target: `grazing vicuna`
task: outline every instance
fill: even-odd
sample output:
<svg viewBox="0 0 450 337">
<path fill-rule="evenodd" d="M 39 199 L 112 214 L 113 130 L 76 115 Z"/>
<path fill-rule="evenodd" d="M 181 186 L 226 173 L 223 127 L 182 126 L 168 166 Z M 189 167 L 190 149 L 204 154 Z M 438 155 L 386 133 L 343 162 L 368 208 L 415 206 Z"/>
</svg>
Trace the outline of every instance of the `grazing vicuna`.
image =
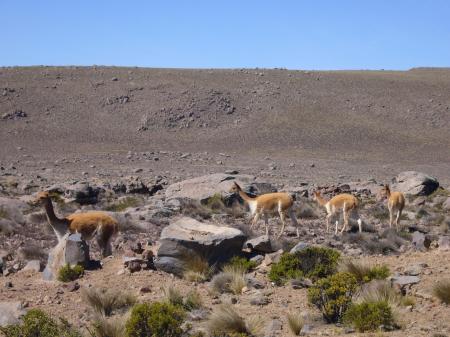
<svg viewBox="0 0 450 337">
<path fill-rule="evenodd" d="M 75 213 L 63 218 L 58 218 L 55 214 L 50 194 L 46 191 L 38 193 L 34 203 L 43 205 L 45 209 L 48 221 L 50 225 L 53 229 L 59 241 L 60 241 L 66 233 L 77 233 L 81 234 L 82 239 L 87 241 L 91 240 L 95 237 L 98 244 L 104 257 L 112 255 L 111 242 L 112 238 L 118 231 L 118 222 L 106 213 L 99 211 L 92 211 L 81 213 Z"/>
<path fill-rule="evenodd" d="M 330 219 L 341 211 L 343 212 L 344 223 L 342 228 L 340 232 L 343 233 L 348 226 L 349 218 L 350 213 L 353 212 L 357 213 L 358 209 L 359 203 L 358 199 L 354 196 L 350 194 L 340 194 L 335 196 L 331 199 L 327 201 L 321 195 L 319 191 L 315 191 L 313 194 L 313 199 L 326 209 L 327 213 L 326 220 L 326 227 L 327 233 L 329 229 Z M 362 232 L 362 222 L 358 215 L 358 220 L 359 232 Z M 338 221 L 336 221 L 335 228 L 335 235 L 338 231 Z"/>
<path fill-rule="evenodd" d="M 399 221 L 403 210 L 405 205 L 405 198 L 403 192 L 391 191 L 389 185 L 386 185 L 382 187 L 379 193 L 379 197 L 382 199 L 386 198 L 387 200 L 388 207 L 390 219 L 389 226 L 392 227 L 394 212 L 396 212 L 396 216 L 395 223 L 396 229 L 398 229 Z"/>
<path fill-rule="evenodd" d="M 249 205 L 250 211 L 253 218 L 252 220 L 251 229 L 256 225 L 261 215 L 264 215 L 266 230 L 266 235 L 269 235 L 269 228 L 268 215 L 277 212 L 279 215 L 282 223 L 282 227 L 277 238 L 280 238 L 284 231 L 286 223 L 285 220 L 285 214 L 289 213 L 291 220 L 296 227 L 297 231 L 297 238 L 299 235 L 298 223 L 292 208 L 295 200 L 294 196 L 288 193 L 281 192 L 264 194 L 256 197 L 251 197 L 243 191 L 237 183 L 234 183 L 230 191 L 233 193 L 238 193 L 243 200 Z"/>
</svg>

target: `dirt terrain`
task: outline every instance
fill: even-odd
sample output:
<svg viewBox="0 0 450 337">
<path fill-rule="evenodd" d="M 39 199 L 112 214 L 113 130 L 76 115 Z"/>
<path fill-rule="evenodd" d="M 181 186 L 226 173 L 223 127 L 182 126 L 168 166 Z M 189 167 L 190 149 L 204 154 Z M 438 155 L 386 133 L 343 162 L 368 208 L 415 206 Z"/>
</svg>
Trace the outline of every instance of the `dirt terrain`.
<svg viewBox="0 0 450 337">
<path fill-rule="evenodd" d="M 172 285 L 185 294 L 193 288 L 201 294 L 207 314 L 222 303 L 231 303 L 244 318 L 258 316 L 268 325 L 262 336 L 291 336 L 286 317 L 287 313 L 300 312 L 312 336 L 450 336 L 450 307 L 433 296 L 433 287 L 438 281 L 450 279 L 450 251 L 441 244 L 450 231 L 450 69 L 418 68 L 407 71 L 295 71 L 280 69 L 189 70 L 101 67 L 48 67 L 0 68 L 0 255 L 4 264 L 0 279 L 0 302 L 19 300 L 28 308 L 40 308 L 83 329 L 91 326 L 94 315 L 80 295 L 81 289 L 90 287 L 109 288 L 132 293 L 142 302 L 163 299 L 162 285 Z M 265 233 L 262 222 L 253 232 L 247 229 L 250 221 L 247 208 L 230 209 L 223 206 L 174 203 L 166 195 L 169 186 L 189 178 L 224 172 L 232 176 L 244 175 L 254 177 L 254 183 L 262 188 L 285 190 L 296 194 L 295 210 L 300 226 L 300 240 L 294 236 L 295 228 L 289 226 L 274 250 L 291 248 L 300 241 L 335 248 L 346 258 L 354 258 L 374 265 L 387 264 L 392 276 L 409 276 L 412 268 L 421 280 L 402 289 L 415 302 L 396 311 L 401 330 L 360 334 L 342 325 L 325 324 L 319 311 L 307 301 L 307 289 L 272 284 L 267 275 L 270 265 L 253 270 L 249 276 L 264 284 L 260 290 L 249 286 L 241 295 L 212 295 L 208 283 L 193 283 L 158 270 L 140 270 L 132 273 L 124 268 L 123 257 L 131 255 L 136 243 L 155 245 L 164 227 L 186 215 L 202 221 L 239 228 L 252 238 Z M 73 289 L 75 283 L 49 282 L 42 280 L 42 273 L 23 270 L 28 261 L 38 259 L 44 265 L 50 250 L 57 242 L 41 208 L 29 203 L 40 190 L 52 190 L 57 216 L 83 210 L 106 210 L 119 219 L 121 232 L 113 242 L 114 256 L 102 259 L 102 269 L 90 270 L 77 282 L 81 288 Z M 399 232 L 389 229 L 386 204 L 376 198 L 376 190 L 402 172 L 411 170 L 422 172 L 437 178 L 442 188 L 428 196 L 408 196 Z M 321 188 L 327 198 L 342 192 L 354 193 L 360 200 L 365 233 L 355 234 L 355 228 L 341 236 L 325 233 L 325 211 L 311 200 L 311 191 Z M 426 247 L 416 247 L 415 234 L 428 240 Z M 270 219 L 271 235 L 279 230 L 278 218 Z M 91 243 L 91 258 L 100 259 L 98 247 Z M 262 297 L 268 302 L 257 306 L 251 303 L 254 297 Z M 204 318 L 193 325 L 204 326 Z"/>
<path fill-rule="evenodd" d="M 13 166 L 24 175 L 39 170 L 41 176 L 62 177 L 80 178 L 82 173 L 93 176 L 100 174 L 115 175 L 125 174 L 139 166 L 158 175 L 167 170 L 173 175 L 221 172 L 229 167 L 254 174 L 273 166 L 283 174 L 296 179 L 311 179 L 333 183 L 343 175 L 365 179 L 371 176 L 381 180 L 405 170 L 413 169 L 437 176 L 445 183 L 449 183 L 448 174 L 450 139 L 450 69 L 415 69 L 404 72 L 382 71 L 292 71 L 279 69 L 191 70 L 100 67 L 29 67 L 29 68 L 0 68 L 0 113 L 0 166 L 8 170 Z M 159 161 L 141 161 L 128 157 L 130 153 L 155 153 Z M 201 158 L 167 160 L 166 151 L 182 154 L 187 153 L 196 154 Z"/>
</svg>

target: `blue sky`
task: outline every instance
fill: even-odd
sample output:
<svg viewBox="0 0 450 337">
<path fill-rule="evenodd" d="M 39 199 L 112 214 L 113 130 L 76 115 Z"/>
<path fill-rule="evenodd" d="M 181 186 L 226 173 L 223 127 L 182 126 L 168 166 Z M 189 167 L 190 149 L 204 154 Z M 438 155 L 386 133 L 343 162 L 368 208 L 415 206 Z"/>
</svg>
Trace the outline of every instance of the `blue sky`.
<svg viewBox="0 0 450 337">
<path fill-rule="evenodd" d="M 255 1 L 251 0 L 211 1 L 183 1 L 47 0 L 0 0 L 0 21 L 1 25 L 0 66 L 27 65 L 102 65 L 195 68 L 283 67 L 293 69 L 407 69 L 420 66 L 450 67 L 450 0 L 363 0 Z"/>
</svg>

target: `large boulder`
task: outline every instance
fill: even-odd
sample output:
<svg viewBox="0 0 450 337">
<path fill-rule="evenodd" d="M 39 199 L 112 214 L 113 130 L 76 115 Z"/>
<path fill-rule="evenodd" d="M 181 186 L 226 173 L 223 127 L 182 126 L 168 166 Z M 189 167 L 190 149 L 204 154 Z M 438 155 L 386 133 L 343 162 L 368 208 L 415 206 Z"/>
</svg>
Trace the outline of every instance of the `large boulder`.
<svg viewBox="0 0 450 337">
<path fill-rule="evenodd" d="M 185 263 L 191 258 L 196 256 L 200 256 L 208 260 L 210 265 L 223 262 L 227 260 L 231 257 L 240 253 L 243 245 L 246 240 L 246 236 L 239 230 L 234 228 L 203 223 L 191 218 L 183 217 L 163 229 L 159 242 L 159 246 L 155 263 L 156 268 L 179 276 L 183 275 Z"/>
<path fill-rule="evenodd" d="M 86 242 L 81 239 L 81 235 L 77 233 L 73 234 L 66 234 L 62 239 L 52 250 L 49 254 L 47 264 L 43 272 L 43 278 L 48 281 L 56 279 L 59 269 L 65 265 L 68 264 L 72 266 L 79 264 L 83 265 L 87 265 L 89 261 L 89 247 Z"/>
<path fill-rule="evenodd" d="M 14 325 L 20 323 L 20 318 L 26 314 L 26 310 L 23 307 L 22 303 L 19 301 L 15 301 L 13 302 L 0 302 L 0 327 L 4 327 L 10 325 Z"/>
<path fill-rule="evenodd" d="M 123 179 L 125 180 L 118 181 L 112 184 L 112 190 L 117 193 L 132 194 L 138 194 L 153 195 L 160 190 L 164 189 L 163 188 L 162 184 L 153 182 L 146 182 L 142 181 L 140 177 L 134 176 L 130 176 Z"/>
<path fill-rule="evenodd" d="M 411 195 L 416 196 L 425 196 L 429 195 L 435 191 L 439 187 L 439 183 L 436 178 L 426 175 L 426 174 L 414 171 L 404 171 L 406 172 L 401 172 L 398 176 L 394 178 L 393 183 L 392 189 L 398 191 Z"/>
<path fill-rule="evenodd" d="M 233 183 L 236 182 L 247 192 L 253 195 L 255 195 L 272 192 L 276 192 L 276 190 L 271 184 L 255 181 L 255 177 L 248 175 L 237 175 L 216 173 L 182 181 L 171 185 L 166 190 L 165 195 L 167 200 L 178 198 L 186 198 L 198 200 L 205 203 L 208 199 L 217 194 L 224 196 L 228 195 Z"/>
</svg>

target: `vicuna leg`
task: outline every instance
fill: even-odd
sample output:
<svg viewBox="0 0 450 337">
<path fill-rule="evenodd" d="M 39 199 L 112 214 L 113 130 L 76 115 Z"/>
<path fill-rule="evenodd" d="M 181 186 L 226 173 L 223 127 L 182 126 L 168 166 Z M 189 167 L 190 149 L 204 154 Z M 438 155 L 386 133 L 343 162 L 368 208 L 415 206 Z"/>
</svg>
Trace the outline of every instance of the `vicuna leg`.
<svg viewBox="0 0 450 337">
<path fill-rule="evenodd" d="M 326 232 L 328 232 L 329 228 L 330 220 L 332 216 L 331 212 L 330 214 L 329 212 L 326 217 Z"/>
<path fill-rule="evenodd" d="M 254 225 L 255 227 L 260 217 L 260 213 L 258 212 L 256 212 L 251 224 L 250 229 L 253 229 Z"/>
<path fill-rule="evenodd" d="M 266 235 L 268 235 L 269 231 L 269 223 L 268 214 L 266 213 L 264 213 L 264 219 L 265 223 Z"/>
<path fill-rule="evenodd" d="M 296 232 L 298 238 L 299 236 L 299 226 L 296 218 L 293 209 L 290 209 L 289 211 L 289 215 L 292 222 L 296 228 Z"/>
<path fill-rule="evenodd" d="M 389 219 L 390 217 L 389 224 L 390 228 L 392 227 L 393 219 L 393 209 L 391 205 L 388 206 L 389 212 Z"/>
<path fill-rule="evenodd" d="M 100 248 L 102 253 L 102 257 L 106 257 L 112 255 L 112 249 L 111 245 L 112 233 L 110 229 L 108 228 L 104 228 L 102 227 L 104 226 L 100 227 L 96 235 L 96 240 Z"/>
<path fill-rule="evenodd" d="M 340 232 L 342 234 L 346 229 L 348 225 L 349 211 L 344 209 L 343 214 L 343 219 L 344 223 L 342 228 Z"/>
<path fill-rule="evenodd" d="M 279 210 L 280 220 L 281 218 L 282 226 L 280 232 L 277 237 L 277 239 L 280 238 L 284 231 L 285 227 L 285 216 L 283 211 Z"/>
<path fill-rule="evenodd" d="M 402 210 L 400 209 L 398 209 L 396 218 L 395 222 L 396 228 L 396 230 L 398 230 L 399 222 L 399 220 L 401 216 Z"/>
</svg>

